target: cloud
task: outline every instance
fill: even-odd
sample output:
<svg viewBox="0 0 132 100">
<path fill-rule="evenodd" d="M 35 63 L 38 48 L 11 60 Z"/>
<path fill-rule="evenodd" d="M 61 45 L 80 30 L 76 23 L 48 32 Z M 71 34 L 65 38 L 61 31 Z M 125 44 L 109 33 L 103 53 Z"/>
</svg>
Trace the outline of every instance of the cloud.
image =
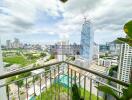
<svg viewBox="0 0 132 100">
<path fill-rule="evenodd" d="M 47 12 L 49 15 L 54 16 L 58 16 L 57 7 L 57 2 L 52 0 L 48 0 L 48 3 L 47 0 L 21 0 L 21 2 L 17 0 L 3 0 L 2 4 L 0 8 L 0 34 L 4 34 L 17 33 L 24 33 L 24 32 L 28 33 L 32 32 L 35 27 L 33 26 L 35 26 L 37 22 L 36 21 L 38 17 L 37 14 L 37 12 L 41 11 L 43 12 Z"/>
<path fill-rule="evenodd" d="M 21 0 L 21 2 L 18 0 L 3 0 L 3 5 L 0 5 L 0 34 L 9 34 L 13 33 L 16 34 L 20 34 L 20 33 L 25 35 L 28 34 L 38 34 L 36 33 L 42 34 L 46 34 L 44 33 L 51 35 L 59 35 L 60 38 L 67 37 L 71 37 L 75 35 L 80 35 L 81 30 L 82 26 L 84 19 L 83 21 L 84 16 L 91 20 L 93 24 L 94 27 L 95 39 L 97 39 L 96 36 L 103 36 L 99 39 L 106 38 L 113 39 L 115 33 L 115 37 L 121 36 L 122 32 L 123 33 L 122 29 L 124 24 L 125 23 L 132 18 L 132 12 L 131 14 L 132 8 L 132 4 L 131 0 L 79 0 L 70 0 L 66 3 L 64 4 L 60 2 L 58 1 L 60 0 Z M 45 19 L 51 21 L 53 21 L 53 23 L 48 22 L 43 19 Z M 39 11 L 42 14 L 38 14 Z M 42 15 L 41 17 L 39 16 Z"/>
</svg>

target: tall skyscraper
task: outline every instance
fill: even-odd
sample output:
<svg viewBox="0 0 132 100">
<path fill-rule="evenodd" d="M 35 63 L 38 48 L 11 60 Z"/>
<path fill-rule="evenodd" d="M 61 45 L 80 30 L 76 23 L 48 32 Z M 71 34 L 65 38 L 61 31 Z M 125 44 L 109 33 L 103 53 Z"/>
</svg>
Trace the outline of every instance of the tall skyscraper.
<svg viewBox="0 0 132 100">
<path fill-rule="evenodd" d="M 66 58 L 66 53 L 70 52 L 69 51 L 69 46 L 68 48 L 69 44 L 69 41 L 67 40 L 62 40 L 64 41 L 60 41 L 56 43 L 57 47 L 57 57 L 58 61 L 64 61 Z"/>
<path fill-rule="evenodd" d="M 12 48 L 12 45 L 11 40 L 6 40 L 6 48 L 8 49 Z"/>
<path fill-rule="evenodd" d="M 84 60 L 88 62 L 90 64 L 92 62 L 93 54 L 93 50 L 94 40 L 94 36 L 92 24 L 90 21 L 86 20 L 85 21 L 82 27 L 81 38 L 81 44 L 80 57 Z"/>
<path fill-rule="evenodd" d="M 122 44 L 121 46 L 120 59 L 118 71 L 118 79 L 125 82 L 130 82 L 130 71 L 132 67 L 132 47 L 131 47 L 127 44 Z"/>
<path fill-rule="evenodd" d="M 7 100 L 6 89 L 6 87 L 0 87 L 0 100 Z M 1 49 L 1 42 L 0 45 L 0 75 L 4 73 L 3 68 L 2 54 Z M 0 80 L 0 85 L 4 84 L 4 80 Z"/>
<path fill-rule="evenodd" d="M 19 39 L 15 38 L 14 37 L 13 48 L 20 48 L 20 43 Z"/>
</svg>

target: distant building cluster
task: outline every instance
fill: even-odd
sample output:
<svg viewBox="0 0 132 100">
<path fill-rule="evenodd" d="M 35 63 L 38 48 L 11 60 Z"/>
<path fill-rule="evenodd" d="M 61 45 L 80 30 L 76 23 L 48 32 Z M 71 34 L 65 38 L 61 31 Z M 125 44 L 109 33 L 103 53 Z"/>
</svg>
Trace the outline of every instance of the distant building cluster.
<svg viewBox="0 0 132 100">
<path fill-rule="evenodd" d="M 118 66 L 118 57 L 113 57 L 111 58 L 99 58 L 98 65 L 101 66 L 107 67 Z"/>
<path fill-rule="evenodd" d="M 41 50 L 42 49 L 41 45 L 37 44 L 28 44 L 24 43 L 26 44 L 20 42 L 20 40 L 16 38 L 15 37 L 13 42 L 10 40 L 6 40 L 6 45 L 2 47 L 5 49 L 15 49 L 19 48 L 26 49 Z"/>
<path fill-rule="evenodd" d="M 109 42 L 103 45 L 99 45 L 99 49 L 100 53 L 108 53 L 112 55 L 119 55 L 120 53 L 120 51 L 121 43 L 118 43 L 115 41 L 111 42 Z"/>
<path fill-rule="evenodd" d="M 15 38 L 14 37 L 14 41 L 12 43 L 11 40 L 6 40 L 6 47 L 7 49 L 16 48 L 22 48 L 22 43 L 20 43 L 19 39 Z"/>
<path fill-rule="evenodd" d="M 63 45 L 60 44 L 50 45 L 50 50 L 49 48 L 50 52 L 50 53 L 60 55 L 80 55 L 80 51 L 81 45 L 79 45 L 75 43 L 74 44 L 66 45 L 63 44 Z M 63 40 L 63 42 L 64 42 L 64 41 Z"/>
</svg>

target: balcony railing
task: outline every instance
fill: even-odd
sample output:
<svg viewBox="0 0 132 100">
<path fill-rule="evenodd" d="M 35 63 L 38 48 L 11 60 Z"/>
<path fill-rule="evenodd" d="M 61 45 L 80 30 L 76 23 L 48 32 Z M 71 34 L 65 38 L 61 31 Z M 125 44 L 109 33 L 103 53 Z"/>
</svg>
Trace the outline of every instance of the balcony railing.
<svg viewBox="0 0 132 100">
<path fill-rule="evenodd" d="M 77 84 L 81 92 L 81 96 L 85 99 L 83 100 L 105 100 L 114 100 L 114 98 L 107 94 L 107 95 L 96 89 L 95 86 L 103 85 L 107 85 L 108 86 L 121 95 L 122 95 L 122 93 L 120 89 L 118 89 L 119 86 L 128 87 L 129 84 L 116 79 L 102 74 L 92 70 L 86 69 L 82 67 L 68 62 L 62 61 L 61 62 L 57 62 L 55 63 L 49 64 L 39 67 L 31 68 L 18 71 L 6 74 L 0 76 L 0 81 L 5 83 L 0 85 L 0 89 L 4 88 L 6 91 L 7 100 L 72 100 L 72 92 L 71 87 L 72 89 L 73 84 Z M 37 70 L 39 69 L 44 69 L 46 70 L 42 72 L 37 74 L 32 74 L 18 79 L 19 75 L 33 71 Z M 15 77 L 15 80 L 6 82 L 6 80 L 11 79 L 9 78 Z"/>
</svg>

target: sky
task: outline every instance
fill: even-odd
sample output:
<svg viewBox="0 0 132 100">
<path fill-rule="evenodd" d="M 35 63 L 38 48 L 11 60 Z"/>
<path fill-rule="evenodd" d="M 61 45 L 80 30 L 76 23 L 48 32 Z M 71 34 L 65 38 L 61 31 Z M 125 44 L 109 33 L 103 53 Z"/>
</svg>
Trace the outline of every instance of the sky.
<svg viewBox="0 0 132 100">
<path fill-rule="evenodd" d="M 100 44 L 112 41 L 116 39 L 117 37 L 121 37 L 125 36 L 124 32 L 123 31 L 123 25 L 127 22 L 132 19 L 132 0 L 69 0 L 68 2 L 64 3 L 63 3 L 58 0 L 0 0 L 0 34 L 1 42 L 4 44 L 6 40 L 10 39 L 11 41 L 15 37 L 19 38 L 22 42 L 33 43 L 45 43 L 43 44 L 55 42 L 59 40 L 68 40 L 71 42 L 75 42 L 80 43 L 82 25 L 84 21 L 84 17 L 85 17 L 92 22 L 94 31 L 94 41 L 99 44 Z"/>
</svg>

